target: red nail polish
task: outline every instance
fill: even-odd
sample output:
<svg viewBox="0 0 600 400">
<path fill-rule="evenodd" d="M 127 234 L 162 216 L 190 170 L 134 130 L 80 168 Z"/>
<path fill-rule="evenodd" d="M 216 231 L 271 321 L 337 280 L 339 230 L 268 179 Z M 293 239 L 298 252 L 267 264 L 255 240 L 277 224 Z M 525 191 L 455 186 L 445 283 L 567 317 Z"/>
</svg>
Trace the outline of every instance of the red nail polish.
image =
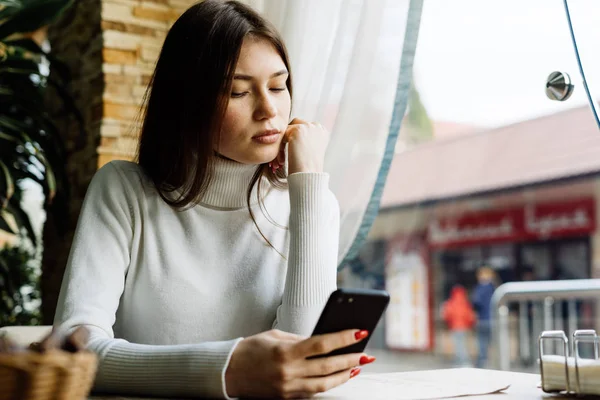
<svg viewBox="0 0 600 400">
<path fill-rule="evenodd" d="M 350 373 L 350 378 L 354 378 L 356 376 L 361 372 L 361 368 L 357 367 L 356 367 L 352 369 Z"/>
<path fill-rule="evenodd" d="M 355 338 L 356 340 L 360 340 L 366 338 L 369 334 L 369 332 L 365 330 L 361 330 L 355 333 Z"/>
<path fill-rule="evenodd" d="M 367 356 L 365 355 L 360 357 L 359 363 L 362 365 L 368 364 L 373 362 L 377 359 L 376 358 L 372 356 Z"/>
</svg>

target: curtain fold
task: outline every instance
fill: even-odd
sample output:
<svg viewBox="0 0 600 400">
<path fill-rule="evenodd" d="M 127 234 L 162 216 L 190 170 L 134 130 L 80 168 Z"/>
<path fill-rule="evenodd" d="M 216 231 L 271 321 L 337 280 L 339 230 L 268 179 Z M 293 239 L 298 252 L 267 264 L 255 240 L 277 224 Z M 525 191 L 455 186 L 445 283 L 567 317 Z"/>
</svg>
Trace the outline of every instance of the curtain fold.
<svg viewBox="0 0 600 400">
<path fill-rule="evenodd" d="M 341 266 L 355 256 L 377 213 L 383 188 L 406 107 L 423 0 L 244 0 L 272 22 L 282 34 L 289 52 L 294 80 L 294 92 L 292 116 L 322 123 L 331 133 L 331 140 L 327 151 L 325 169 L 331 176 L 331 188 L 338 198 L 341 210 L 341 231 L 338 258 Z"/>
</svg>

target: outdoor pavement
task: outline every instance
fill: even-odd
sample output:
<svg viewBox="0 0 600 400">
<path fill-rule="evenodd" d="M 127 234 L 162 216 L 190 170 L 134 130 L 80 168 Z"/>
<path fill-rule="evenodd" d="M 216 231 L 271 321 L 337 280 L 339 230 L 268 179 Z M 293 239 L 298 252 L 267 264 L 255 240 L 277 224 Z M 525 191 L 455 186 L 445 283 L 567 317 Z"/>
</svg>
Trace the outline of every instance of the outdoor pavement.
<svg viewBox="0 0 600 400">
<path fill-rule="evenodd" d="M 376 357 L 377 359 L 373 364 L 363 367 L 363 371 L 373 373 L 396 372 L 436 369 L 451 368 L 453 367 L 451 360 L 445 360 L 442 356 L 437 356 L 431 353 L 403 352 L 391 350 L 379 349 L 372 349 L 367 349 L 366 353 Z"/>
<path fill-rule="evenodd" d="M 431 352 L 424 353 L 418 352 L 404 352 L 392 350 L 372 348 L 367 348 L 366 353 L 374 356 L 378 359 L 374 363 L 363 367 L 363 372 L 374 373 L 383 373 L 413 371 L 424 370 L 452 368 L 458 367 L 451 359 L 441 355 L 437 355 Z M 537 364 L 529 367 L 515 365 L 511 365 L 511 371 L 521 372 L 539 373 L 539 368 Z"/>
</svg>

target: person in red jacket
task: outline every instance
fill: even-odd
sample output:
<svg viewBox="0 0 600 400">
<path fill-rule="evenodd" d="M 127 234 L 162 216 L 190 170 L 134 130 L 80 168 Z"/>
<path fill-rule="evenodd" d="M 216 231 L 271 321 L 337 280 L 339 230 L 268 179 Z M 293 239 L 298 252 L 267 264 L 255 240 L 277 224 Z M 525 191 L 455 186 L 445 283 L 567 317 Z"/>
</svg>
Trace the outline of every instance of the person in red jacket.
<svg viewBox="0 0 600 400">
<path fill-rule="evenodd" d="M 442 317 L 452 332 L 455 350 L 455 361 L 458 366 L 466 366 L 471 364 L 467 350 L 466 339 L 467 334 L 473 327 L 476 321 L 476 317 L 466 291 L 461 285 L 455 285 L 452 289 L 450 297 L 445 303 L 442 310 Z"/>
</svg>

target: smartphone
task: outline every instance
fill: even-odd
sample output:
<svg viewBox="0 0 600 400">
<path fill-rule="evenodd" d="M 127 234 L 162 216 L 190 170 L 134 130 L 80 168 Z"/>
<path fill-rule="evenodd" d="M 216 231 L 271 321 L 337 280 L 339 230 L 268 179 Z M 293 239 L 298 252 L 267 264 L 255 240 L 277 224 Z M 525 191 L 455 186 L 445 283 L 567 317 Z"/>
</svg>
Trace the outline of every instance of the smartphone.
<svg viewBox="0 0 600 400">
<path fill-rule="evenodd" d="M 325 357 L 334 355 L 363 352 L 371 335 L 375 329 L 389 302 L 390 296 L 385 290 L 362 289 L 338 289 L 331 294 L 314 329 L 312 335 L 315 335 L 338 332 L 344 330 L 351 329 L 368 330 L 369 336 L 361 341 L 347 347 L 335 350 L 327 354 L 308 357 L 313 358 Z"/>
</svg>

